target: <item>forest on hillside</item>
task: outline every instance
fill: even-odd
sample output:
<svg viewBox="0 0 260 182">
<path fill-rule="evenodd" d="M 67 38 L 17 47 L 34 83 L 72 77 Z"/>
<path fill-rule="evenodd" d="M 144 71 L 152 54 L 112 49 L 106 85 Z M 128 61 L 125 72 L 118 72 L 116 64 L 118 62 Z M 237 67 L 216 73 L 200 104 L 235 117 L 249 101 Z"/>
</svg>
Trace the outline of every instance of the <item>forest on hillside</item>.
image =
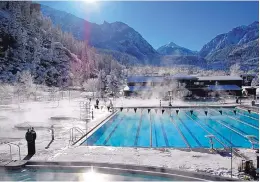
<svg viewBox="0 0 260 182">
<path fill-rule="evenodd" d="M 44 17 L 40 11 L 40 5 L 27 1 L 23 1 L 17 2 L 9 1 L 7 2 L 0 2 L 0 59 L 1 63 L 0 68 L 0 80 L 4 83 L 11 83 L 21 82 L 22 76 L 29 74 L 32 78 L 34 83 L 50 86 L 62 87 L 87 85 L 89 79 L 90 85 L 97 84 L 102 88 L 117 91 L 118 87 L 124 79 L 124 67 L 111 57 L 111 56 L 99 53 L 93 48 L 89 46 L 86 41 L 79 41 L 74 38 L 72 34 L 62 31 L 61 28 L 53 25 L 50 17 Z"/>
<path fill-rule="evenodd" d="M 27 82 L 32 84 L 63 88 L 74 87 L 79 87 L 91 92 L 102 91 L 106 93 L 119 93 L 125 85 L 127 75 L 153 74 L 162 75 L 183 73 L 181 74 L 212 75 L 222 75 L 235 74 L 239 75 L 241 72 L 240 66 L 235 64 L 230 71 L 220 71 L 208 70 L 193 66 L 166 66 L 162 67 L 151 65 L 146 65 L 138 66 L 137 64 L 133 65 L 129 62 L 130 58 L 123 54 L 116 58 L 111 52 L 96 49 L 88 45 L 88 42 L 77 40 L 71 33 L 63 31 L 59 26 L 55 26 L 49 17 L 45 17 L 41 12 L 40 5 L 29 1 L 20 1 L 16 2 L 10 1 L 2 1 L 0 5 L 0 81 L 4 84 L 9 84 L 13 85 Z"/>
</svg>

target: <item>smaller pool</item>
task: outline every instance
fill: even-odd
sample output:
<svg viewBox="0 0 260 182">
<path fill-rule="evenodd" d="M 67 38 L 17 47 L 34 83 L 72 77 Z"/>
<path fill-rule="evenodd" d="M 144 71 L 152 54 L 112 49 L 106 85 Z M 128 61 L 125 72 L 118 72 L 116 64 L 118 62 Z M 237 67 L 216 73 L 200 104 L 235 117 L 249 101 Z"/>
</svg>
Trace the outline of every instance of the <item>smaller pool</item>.
<svg viewBox="0 0 260 182">
<path fill-rule="evenodd" d="M 199 178 L 187 177 L 180 175 L 172 175 L 167 177 L 163 177 L 162 174 L 158 175 L 154 174 L 142 174 L 138 172 L 119 172 L 116 170 L 109 171 L 103 170 L 101 171 L 96 169 L 90 168 L 80 169 L 71 167 L 66 169 L 54 168 L 29 168 L 25 167 L 25 168 L 13 170 L 0 169 L 0 181 L 189 181 L 187 180 L 197 181 L 204 180 Z"/>
</svg>

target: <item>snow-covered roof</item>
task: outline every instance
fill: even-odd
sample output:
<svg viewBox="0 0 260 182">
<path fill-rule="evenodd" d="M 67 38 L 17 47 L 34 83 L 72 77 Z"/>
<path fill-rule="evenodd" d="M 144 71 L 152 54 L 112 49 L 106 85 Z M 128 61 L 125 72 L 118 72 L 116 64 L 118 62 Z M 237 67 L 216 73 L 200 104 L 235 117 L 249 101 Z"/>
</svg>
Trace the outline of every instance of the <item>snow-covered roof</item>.
<svg viewBox="0 0 260 182">
<path fill-rule="evenodd" d="M 254 73 L 250 74 L 241 74 L 241 76 L 257 76 L 257 74 L 252 74 Z"/>
<path fill-rule="evenodd" d="M 215 91 L 232 90 L 241 90 L 241 88 L 239 86 L 235 85 L 207 85 L 209 86 L 205 89 Z"/>
<path fill-rule="evenodd" d="M 162 82 L 164 81 L 164 77 L 160 76 L 131 76 L 127 78 L 127 82 L 129 83 L 130 82 L 136 82 L 134 83 L 141 82 Z"/>
<path fill-rule="evenodd" d="M 153 89 L 151 87 L 143 86 L 129 86 L 129 91 L 150 91 Z"/>
<path fill-rule="evenodd" d="M 124 91 L 129 91 L 131 89 L 127 86 L 125 86 L 123 90 Z"/>
<path fill-rule="evenodd" d="M 259 88 L 259 86 L 242 86 L 243 89 L 255 89 Z"/>
<path fill-rule="evenodd" d="M 199 81 L 204 81 L 208 80 L 212 81 L 216 81 L 231 80 L 242 80 L 242 78 L 238 76 L 206 76 L 204 77 L 197 77 Z"/>
<path fill-rule="evenodd" d="M 163 82 L 168 79 L 169 80 L 190 80 L 207 81 L 215 81 L 232 80 L 237 80 L 242 81 L 242 78 L 238 76 L 206 76 L 200 77 L 192 75 L 188 75 L 179 73 L 179 74 L 172 75 L 168 76 L 131 76 L 127 78 L 127 82 L 129 83 L 131 82 L 138 83 L 145 82 Z"/>
<path fill-rule="evenodd" d="M 183 74 L 179 73 L 178 74 L 167 76 L 166 79 L 176 79 L 179 80 L 177 79 L 182 80 L 197 80 L 198 78 L 196 76 Z"/>
</svg>

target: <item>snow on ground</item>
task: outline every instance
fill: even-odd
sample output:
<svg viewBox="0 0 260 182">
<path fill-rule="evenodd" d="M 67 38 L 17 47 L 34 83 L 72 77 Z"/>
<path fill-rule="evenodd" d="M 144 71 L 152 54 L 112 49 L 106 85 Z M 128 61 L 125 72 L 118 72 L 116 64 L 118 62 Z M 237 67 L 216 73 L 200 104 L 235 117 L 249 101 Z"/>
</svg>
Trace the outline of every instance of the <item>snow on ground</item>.
<svg viewBox="0 0 260 182">
<path fill-rule="evenodd" d="M 215 175 L 219 175 L 223 176 L 230 177 L 230 157 L 225 157 L 215 154 L 206 153 L 190 151 L 183 151 L 176 149 L 159 150 L 159 149 L 116 147 L 105 147 L 83 146 L 79 146 L 77 147 L 73 147 L 63 151 L 61 151 L 54 156 L 50 156 L 47 158 L 41 155 L 37 155 L 32 158 L 32 160 L 61 161 L 81 161 L 107 163 L 119 163 L 136 165 L 140 165 L 162 167 L 184 170 L 203 172 L 206 172 Z M 239 164 L 242 159 L 238 157 L 234 157 L 233 162 L 233 177 L 236 177 L 238 174 L 237 168 Z"/>
<path fill-rule="evenodd" d="M 81 146 L 73 146 L 69 145 L 70 135 L 70 128 L 74 127 L 78 127 L 86 133 L 88 131 L 101 122 L 111 114 L 105 106 L 109 104 L 108 100 L 104 101 L 101 99 L 100 104 L 104 109 L 93 109 L 94 102 L 92 99 L 91 108 L 94 114 L 94 119 L 87 122 L 84 120 L 80 119 L 84 114 L 84 110 L 80 109 L 80 105 L 81 101 L 86 101 L 86 98 L 79 98 L 71 99 L 66 98 L 56 101 L 26 102 L 18 104 L 0 105 L 0 161 L 10 160 L 8 145 L 2 143 L 5 142 L 12 142 L 20 145 L 22 158 L 27 155 L 27 144 L 24 138 L 26 130 L 29 125 L 35 128 L 37 133 L 36 146 L 36 153 L 30 160 L 55 161 L 84 161 L 116 163 L 147 165 L 195 171 L 207 172 L 215 175 L 230 176 L 230 157 L 202 152 L 192 152 L 174 149 L 161 150 L 157 149 L 139 148 L 101 147 Z M 152 99 L 146 100 L 121 98 L 113 100 L 114 106 L 159 106 L 159 99 Z M 235 178 L 238 174 L 237 169 L 242 158 L 236 156 L 233 161 L 233 174 Z M 55 134 L 55 139 L 48 148 L 46 148 L 51 140 L 51 134 L 48 128 L 54 124 Z M 12 146 L 13 159 L 18 159 L 18 153 L 16 148 Z M 252 150 L 242 150 L 245 154 L 253 157 Z M 175 101 L 173 104 L 179 105 L 184 103 L 181 101 Z M 162 101 L 162 105 L 168 105 L 167 101 Z M 77 132 L 77 139 L 82 136 Z M 20 129 L 15 128 L 20 126 Z"/>
<path fill-rule="evenodd" d="M 51 155 L 57 153 L 61 150 L 68 149 L 70 137 L 70 129 L 73 127 L 78 127 L 85 133 L 102 121 L 111 114 L 104 106 L 103 109 L 94 109 L 93 107 L 94 101 L 91 105 L 91 110 L 93 110 L 94 119 L 86 122 L 86 113 L 84 109 L 80 109 L 80 103 L 87 100 L 82 98 L 79 99 L 65 99 L 58 101 L 27 102 L 21 103 L 19 106 L 15 104 L 0 106 L 0 160 L 10 160 L 9 150 L 9 146 L 2 143 L 7 142 L 12 142 L 20 145 L 22 158 L 24 158 L 27 154 L 27 144 L 25 138 L 26 131 L 30 126 L 34 127 L 37 133 L 36 146 L 37 153 L 41 155 Z M 51 142 L 51 133 L 49 128 L 53 125 L 54 127 L 54 131 L 55 139 L 48 149 L 44 148 Z M 18 150 L 16 147 L 12 147 L 13 154 L 13 159 L 18 159 Z M 74 132 L 77 140 L 82 136 L 79 132 Z"/>
</svg>

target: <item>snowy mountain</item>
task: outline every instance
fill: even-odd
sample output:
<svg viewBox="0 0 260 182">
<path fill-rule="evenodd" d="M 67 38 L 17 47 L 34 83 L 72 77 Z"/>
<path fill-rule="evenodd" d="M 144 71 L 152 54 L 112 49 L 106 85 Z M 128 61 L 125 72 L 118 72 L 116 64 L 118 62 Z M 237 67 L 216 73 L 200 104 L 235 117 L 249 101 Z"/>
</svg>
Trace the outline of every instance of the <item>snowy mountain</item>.
<svg viewBox="0 0 260 182">
<path fill-rule="evenodd" d="M 90 45 L 101 49 L 112 50 L 128 54 L 136 58 L 142 62 L 145 63 L 158 54 L 150 44 L 135 30 L 124 23 L 120 22 L 115 22 L 111 23 L 105 22 L 100 25 L 92 23 L 68 13 L 62 11 L 56 10 L 46 6 L 41 5 L 41 10 L 44 15 L 50 17 L 52 21 L 55 25 L 59 25 L 63 31 L 71 32 L 78 40 L 86 40 Z"/>
<path fill-rule="evenodd" d="M 208 61 L 209 68 L 220 69 L 229 68 L 232 64 L 236 63 L 240 63 L 242 69 L 247 71 L 250 70 L 258 71 L 259 57 L 259 22 L 254 22 L 247 26 L 240 26 L 233 29 L 230 32 L 223 34 L 217 36 L 208 43 L 204 45 L 200 52 L 199 51 L 200 56 L 205 57 Z"/>
<path fill-rule="evenodd" d="M 258 71 L 259 57 L 259 39 L 257 39 L 241 45 L 232 45 L 216 51 L 210 54 L 206 57 L 208 61 L 209 68 L 216 69 L 221 69 L 228 68 L 232 65 L 236 63 L 240 64 L 242 69 L 247 71 L 250 70 Z"/>
<path fill-rule="evenodd" d="M 235 60 L 242 59 L 244 70 L 258 69 L 258 57 L 258 42 L 256 40 L 260 36 L 258 35 L 259 25 L 257 21 L 247 26 L 236 27 L 229 32 L 217 36 L 204 46 L 199 53 L 180 46 L 172 42 L 161 47 L 156 51 L 136 30 L 121 22 L 115 22 L 111 23 L 105 22 L 99 25 L 94 23 L 92 23 L 68 13 L 50 8 L 41 4 L 41 10 L 44 15 L 49 17 L 55 25 L 59 25 L 63 31 L 69 32 L 79 40 L 85 40 L 93 47 L 97 48 L 98 52 L 111 56 L 116 60 L 125 65 L 147 64 L 156 65 L 187 65 L 203 67 L 206 69 L 210 68 L 215 69 L 229 69 L 229 66 L 233 64 Z"/>
<path fill-rule="evenodd" d="M 160 61 L 162 66 L 183 66 L 187 67 L 188 66 L 197 67 L 201 69 L 207 69 L 207 60 L 201 57 L 192 55 L 182 56 L 184 55 L 179 56 L 169 55 L 165 55 L 167 56 L 163 56 Z"/>
<path fill-rule="evenodd" d="M 192 51 L 188 49 L 175 44 L 176 43 L 171 42 L 167 44 L 158 48 L 157 51 L 159 53 L 162 55 L 166 55 L 181 56 L 186 56 L 197 55 L 197 52 L 196 51 Z"/>
<path fill-rule="evenodd" d="M 199 53 L 202 57 L 206 57 L 215 52 L 230 46 L 235 45 L 241 45 L 257 39 L 258 39 L 259 35 L 259 22 L 256 21 L 251 24 L 247 26 L 240 26 L 233 29 L 227 33 L 221 34 L 217 36 L 208 43 L 203 46 Z"/>
</svg>

